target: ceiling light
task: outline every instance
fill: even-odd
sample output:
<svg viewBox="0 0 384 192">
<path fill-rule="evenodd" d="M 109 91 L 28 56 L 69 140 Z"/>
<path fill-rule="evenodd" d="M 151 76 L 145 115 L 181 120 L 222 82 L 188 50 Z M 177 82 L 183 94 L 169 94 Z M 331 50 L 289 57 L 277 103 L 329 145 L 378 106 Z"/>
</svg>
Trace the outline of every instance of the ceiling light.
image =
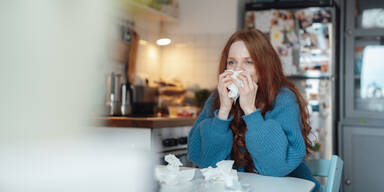
<svg viewBox="0 0 384 192">
<path fill-rule="evenodd" d="M 158 40 L 156 42 L 157 45 L 161 46 L 165 46 L 170 44 L 171 43 L 171 39 L 165 35 L 164 28 L 164 24 L 162 20 L 160 23 L 160 32 Z"/>
<path fill-rule="evenodd" d="M 171 39 L 164 37 L 165 38 L 161 38 L 156 41 L 156 44 L 160 46 L 170 45 L 169 44 L 171 43 Z"/>
</svg>

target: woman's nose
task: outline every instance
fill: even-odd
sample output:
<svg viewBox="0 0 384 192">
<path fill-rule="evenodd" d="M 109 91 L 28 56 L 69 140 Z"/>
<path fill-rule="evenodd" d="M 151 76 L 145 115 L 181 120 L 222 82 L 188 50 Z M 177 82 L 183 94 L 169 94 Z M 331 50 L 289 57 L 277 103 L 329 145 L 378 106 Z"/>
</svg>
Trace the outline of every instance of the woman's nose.
<svg viewBox="0 0 384 192">
<path fill-rule="evenodd" d="M 242 70 L 242 66 L 241 63 L 237 63 L 235 66 L 235 70 L 237 71 Z"/>
</svg>

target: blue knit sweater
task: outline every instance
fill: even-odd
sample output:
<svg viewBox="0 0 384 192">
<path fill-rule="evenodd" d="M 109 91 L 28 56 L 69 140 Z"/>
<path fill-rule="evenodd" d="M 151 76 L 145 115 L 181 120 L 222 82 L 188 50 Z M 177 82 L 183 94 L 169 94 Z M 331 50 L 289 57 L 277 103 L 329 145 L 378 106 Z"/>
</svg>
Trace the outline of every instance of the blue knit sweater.
<svg viewBox="0 0 384 192">
<path fill-rule="evenodd" d="M 263 118 L 260 109 L 242 117 L 245 122 L 248 129 L 245 136 L 245 143 L 248 150 L 252 157 L 256 169 L 261 175 L 274 176 L 289 176 L 301 178 L 313 181 L 316 185 L 314 191 L 320 187 L 319 183 L 312 175 L 310 171 L 303 161 L 306 153 L 306 147 L 302 136 L 300 123 L 301 119 L 300 115 L 300 111 L 296 96 L 289 88 L 282 88 L 277 96 L 275 100 L 273 109 L 267 112 Z M 232 116 L 229 116 L 227 120 L 222 120 L 217 117 L 218 109 L 212 113 L 211 105 L 214 95 L 211 95 L 206 102 L 204 107 L 199 117 L 195 123 L 189 134 L 188 143 L 188 158 L 197 165 L 202 168 L 210 166 L 215 167 L 216 163 L 222 160 L 230 159 L 230 155 L 232 148 L 233 134 L 229 126 Z"/>
</svg>

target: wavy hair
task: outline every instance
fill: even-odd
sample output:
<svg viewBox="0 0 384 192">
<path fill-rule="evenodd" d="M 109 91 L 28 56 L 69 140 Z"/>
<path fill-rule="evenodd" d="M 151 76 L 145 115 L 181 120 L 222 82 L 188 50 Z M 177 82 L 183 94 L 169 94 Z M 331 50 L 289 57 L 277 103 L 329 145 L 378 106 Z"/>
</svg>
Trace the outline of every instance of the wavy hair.
<svg viewBox="0 0 384 192">
<path fill-rule="evenodd" d="M 273 108 L 274 101 L 279 92 L 282 87 L 286 87 L 295 93 L 299 105 L 301 120 L 301 131 L 306 147 L 306 153 L 309 154 L 311 152 L 312 148 L 311 142 L 308 137 L 311 131 L 309 115 L 305 100 L 300 93 L 294 84 L 284 75 L 280 58 L 265 35 L 261 31 L 254 29 L 249 30 L 241 30 L 235 33 L 230 37 L 222 51 L 219 66 L 219 74 L 223 73 L 226 69 L 228 56 L 230 47 L 234 42 L 243 41 L 248 49 L 251 59 L 253 60 L 255 69 L 258 76 L 258 86 L 257 95 L 255 101 L 255 107 L 261 110 L 262 115 Z M 246 172 L 256 172 L 251 156 L 246 147 L 245 142 L 245 135 L 247 128 L 243 119 L 241 117 L 245 114 L 237 101 L 233 106 L 230 112 L 233 118 L 229 126 L 233 133 L 233 144 L 231 154 L 231 158 L 235 161 L 234 166 L 237 167 L 244 167 Z M 213 102 L 212 109 L 213 111 L 219 108 L 220 104 L 220 100 L 218 94 L 214 94 L 216 95 Z"/>
</svg>

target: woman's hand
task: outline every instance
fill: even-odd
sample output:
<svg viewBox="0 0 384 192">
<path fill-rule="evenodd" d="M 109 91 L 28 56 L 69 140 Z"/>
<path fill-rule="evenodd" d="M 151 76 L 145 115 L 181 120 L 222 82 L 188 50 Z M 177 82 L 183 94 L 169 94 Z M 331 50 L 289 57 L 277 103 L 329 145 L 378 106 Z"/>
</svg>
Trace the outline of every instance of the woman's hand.
<svg viewBox="0 0 384 192">
<path fill-rule="evenodd" d="M 233 73 L 234 72 L 227 71 L 219 75 L 218 90 L 220 101 L 220 106 L 218 114 L 218 117 L 223 120 L 226 120 L 231 109 L 233 102 L 233 101 L 230 97 L 229 99 L 228 92 L 229 92 L 227 88 L 232 82 L 232 80 L 231 76 Z"/>
<path fill-rule="evenodd" d="M 247 71 L 239 73 L 237 77 L 243 82 L 244 86 L 245 87 L 241 87 L 239 83 L 235 80 L 231 81 L 239 88 L 239 102 L 240 106 L 246 115 L 247 115 L 255 111 L 256 111 L 255 102 L 258 87 L 256 81 L 258 80 L 253 80 L 251 76 Z"/>
</svg>

